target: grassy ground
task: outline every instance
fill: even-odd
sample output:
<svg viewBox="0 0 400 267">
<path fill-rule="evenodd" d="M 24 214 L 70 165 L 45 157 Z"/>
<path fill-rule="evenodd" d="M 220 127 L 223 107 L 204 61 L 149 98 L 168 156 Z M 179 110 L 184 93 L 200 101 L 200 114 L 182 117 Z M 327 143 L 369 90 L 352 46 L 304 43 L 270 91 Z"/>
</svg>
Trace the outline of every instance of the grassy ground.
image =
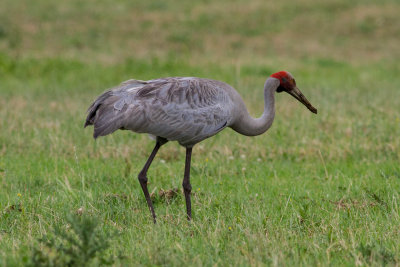
<svg viewBox="0 0 400 267">
<path fill-rule="evenodd" d="M 63 258 L 54 246 L 46 246 L 39 239 L 48 236 L 60 244 L 62 237 L 57 230 L 71 232 L 70 214 L 81 213 L 98 222 L 99 235 L 109 236 L 109 246 L 102 255 L 114 257 L 114 265 L 276 265 L 396 265 L 400 264 L 399 231 L 400 195 L 400 96 L 399 3 L 395 1 L 276 1 L 174 1 L 83 1 L 19 1 L 3 0 L 0 6 L 0 266 L 14 266 L 31 263 L 41 249 L 45 259 Z M 184 196 L 180 193 L 171 199 L 158 195 L 160 191 L 180 187 L 183 175 L 184 149 L 171 142 L 163 147 L 149 172 L 150 190 L 153 194 L 159 224 L 153 225 L 136 176 L 152 149 L 154 143 L 145 136 L 121 131 L 96 141 L 92 140 L 92 129 L 83 129 L 86 107 L 105 89 L 130 78 L 145 79 L 167 76 L 197 76 L 218 79 L 232 84 L 242 95 L 252 114 L 258 116 L 262 111 L 262 86 L 267 76 L 282 69 L 292 72 L 303 92 L 320 112 L 316 117 L 288 95 L 277 94 L 277 116 L 273 126 L 265 135 L 253 138 L 241 136 L 228 129 L 194 148 L 192 174 L 194 220 L 190 224 L 185 221 Z M 101 261 L 101 255 L 95 255 L 93 266 Z"/>
</svg>

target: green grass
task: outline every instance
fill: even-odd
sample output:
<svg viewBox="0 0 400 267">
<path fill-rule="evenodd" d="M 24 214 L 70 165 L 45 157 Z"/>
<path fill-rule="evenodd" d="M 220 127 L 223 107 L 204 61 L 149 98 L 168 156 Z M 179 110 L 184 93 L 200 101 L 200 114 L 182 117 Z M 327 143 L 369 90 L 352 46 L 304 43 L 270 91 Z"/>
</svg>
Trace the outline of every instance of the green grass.
<svg viewBox="0 0 400 267">
<path fill-rule="evenodd" d="M 99 231 L 109 238 L 109 247 L 102 256 L 114 258 L 114 265 L 263 265 L 284 266 L 303 265 L 400 265 L 400 217 L 400 90 L 399 18 L 400 5 L 395 1 L 328 1 L 317 3 L 311 0 L 270 2 L 266 4 L 262 0 L 183 3 L 176 1 L 121 1 L 120 5 L 109 1 L 70 1 L 61 3 L 44 0 L 31 2 L 6 0 L 0 3 L 0 266 L 28 265 L 38 249 L 50 255 L 40 240 L 48 235 L 61 242 L 55 228 L 70 232 L 70 216 L 80 211 L 97 222 Z M 229 129 L 195 146 L 192 160 L 193 222 L 186 222 L 183 193 L 170 200 L 158 195 L 158 191 L 181 187 L 184 165 L 184 149 L 172 142 L 163 146 L 149 171 L 149 191 L 153 192 L 158 224 L 153 225 L 137 176 L 154 145 L 147 136 L 120 131 L 96 141 L 92 140 L 92 129 L 83 129 L 86 109 L 94 98 L 106 89 L 130 78 L 145 79 L 169 76 L 197 76 L 218 79 L 233 85 L 241 93 L 251 113 L 258 117 L 262 111 L 262 86 L 267 76 L 284 68 L 294 74 L 299 87 L 320 113 L 315 116 L 287 94 L 276 94 L 277 115 L 273 127 L 264 135 L 252 138 L 241 136 Z"/>
</svg>

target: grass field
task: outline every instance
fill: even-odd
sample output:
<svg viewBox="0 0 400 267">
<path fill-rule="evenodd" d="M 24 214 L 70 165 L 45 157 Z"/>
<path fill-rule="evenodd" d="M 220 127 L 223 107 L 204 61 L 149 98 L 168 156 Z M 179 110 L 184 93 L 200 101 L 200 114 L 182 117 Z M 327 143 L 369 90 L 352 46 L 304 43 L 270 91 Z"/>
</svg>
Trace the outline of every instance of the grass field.
<svg viewBox="0 0 400 267">
<path fill-rule="evenodd" d="M 400 265 L 400 259 L 400 71 L 400 4 L 397 0 L 263 1 L 117 1 L 24 1 L 2 0 L 0 4 L 0 266 L 32 265 L 38 260 L 52 266 L 75 259 L 75 264 L 149 265 L 290 266 L 298 265 L 309 266 Z M 169 143 L 160 150 L 149 172 L 149 189 L 153 194 L 158 223 L 153 225 L 137 176 L 154 145 L 147 136 L 120 131 L 94 142 L 91 129 L 83 129 L 86 109 L 94 98 L 108 88 L 130 78 L 145 79 L 169 76 L 197 76 L 222 80 L 234 86 L 240 92 L 254 117 L 263 113 L 262 86 L 268 75 L 279 70 L 288 70 L 295 76 L 298 86 L 320 113 L 315 116 L 289 95 L 278 94 L 276 98 L 277 114 L 273 127 L 264 135 L 252 138 L 241 136 L 229 129 L 194 147 L 192 167 L 193 222 L 186 222 L 183 193 L 169 199 L 158 193 L 182 186 L 185 150 L 174 143 Z M 83 250 L 72 246 L 75 239 L 91 247 L 105 248 L 91 259 Z M 98 223 L 93 239 L 84 235 L 90 231 L 92 223 Z"/>
</svg>

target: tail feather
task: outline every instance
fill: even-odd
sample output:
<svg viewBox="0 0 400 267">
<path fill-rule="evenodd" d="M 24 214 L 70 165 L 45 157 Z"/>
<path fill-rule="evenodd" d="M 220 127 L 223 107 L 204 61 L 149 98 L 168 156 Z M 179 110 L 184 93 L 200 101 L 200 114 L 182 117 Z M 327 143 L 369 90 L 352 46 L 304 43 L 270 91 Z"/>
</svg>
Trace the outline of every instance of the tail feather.
<svg viewBox="0 0 400 267">
<path fill-rule="evenodd" d="M 85 128 L 90 125 L 94 125 L 94 121 L 97 111 L 106 99 L 112 95 L 111 91 L 106 91 L 95 100 L 90 106 L 87 111 L 88 114 L 85 122 L 84 127 Z"/>
<path fill-rule="evenodd" d="M 114 108 L 114 103 L 120 99 L 120 97 L 112 94 L 112 91 L 107 91 L 97 98 L 88 109 L 88 114 L 85 122 L 84 127 L 86 127 L 90 125 L 94 125 L 94 132 L 93 137 L 96 138 L 100 136 L 104 136 L 113 132 L 121 128 L 122 126 L 122 119 L 123 113 L 118 112 Z"/>
<path fill-rule="evenodd" d="M 104 136 L 110 134 L 119 129 L 123 127 L 124 121 L 124 116 L 125 114 L 118 111 L 114 109 L 112 105 L 103 105 L 98 109 L 97 114 L 94 121 L 94 138 L 96 138 L 100 136 Z"/>
</svg>

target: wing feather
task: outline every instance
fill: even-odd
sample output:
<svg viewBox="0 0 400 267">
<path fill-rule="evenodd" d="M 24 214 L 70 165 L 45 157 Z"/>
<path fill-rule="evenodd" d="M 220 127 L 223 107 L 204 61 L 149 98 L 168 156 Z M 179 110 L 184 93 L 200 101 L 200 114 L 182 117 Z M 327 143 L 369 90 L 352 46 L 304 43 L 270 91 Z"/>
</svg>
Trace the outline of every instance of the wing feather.
<svg viewBox="0 0 400 267">
<path fill-rule="evenodd" d="M 147 81 L 131 80 L 123 83 L 119 86 L 102 94 L 88 109 L 88 115 L 85 126 L 94 124 L 94 138 L 109 134 L 119 129 L 126 129 L 141 133 L 147 133 L 170 140 L 175 140 L 184 145 L 193 144 L 213 135 L 222 130 L 228 125 L 233 106 L 231 99 L 224 89 L 221 82 L 205 79 L 188 77 L 190 78 L 166 78 Z"/>
</svg>

